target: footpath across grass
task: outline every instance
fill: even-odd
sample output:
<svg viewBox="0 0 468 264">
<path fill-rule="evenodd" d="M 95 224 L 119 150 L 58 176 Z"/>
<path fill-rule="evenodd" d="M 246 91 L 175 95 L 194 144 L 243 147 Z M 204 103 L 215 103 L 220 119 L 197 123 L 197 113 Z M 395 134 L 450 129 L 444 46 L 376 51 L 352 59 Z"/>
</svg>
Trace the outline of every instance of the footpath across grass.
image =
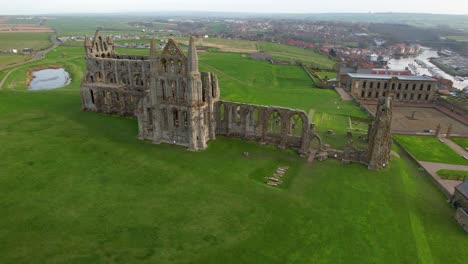
<svg viewBox="0 0 468 264">
<path fill-rule="evenodd" d="M 468 148 L 468 138 L 463 138 L 453 137 L 449 139 L 451 139 L 451 140 L 463 148 Z"/>
<path fill-rule="evenodd" d="M 428 136 L 422 136 L 394 135 L 393 137 L 404 147 L 417 159 L 421 161 L 440 163 L 454 164 L 463 165 L 468 165 L 468 161 L 467 161 L 457 153 L 449 147 L 434 137 Z"/>
<path fill-rule="evenodd" d="M 464 171 L 448 170 L 445 169 L 437 171 L 437 175 L 444 179 L 459 180 L 463 181 L 466 179 L 468 179 L 468 171 Z"/>
</svg>

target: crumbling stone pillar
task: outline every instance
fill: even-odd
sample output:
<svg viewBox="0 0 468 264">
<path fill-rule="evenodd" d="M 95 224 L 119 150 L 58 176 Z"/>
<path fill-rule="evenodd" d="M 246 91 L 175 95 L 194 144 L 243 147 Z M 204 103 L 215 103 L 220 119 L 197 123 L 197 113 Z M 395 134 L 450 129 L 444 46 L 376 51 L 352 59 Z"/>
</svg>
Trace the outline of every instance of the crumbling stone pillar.
<svg viewBox="0 0 468 264">
<path fill-rule="evenodd" d="M 378 170 L 389 167 L 389 163 L 391 147 L 392 143 L 391 133 L 392 111 L 392 100 L 391 96 L 386 98 L 380 98 L 379 103 L 377 109 L 376 116 L 374 120 L 370 131 L 369 132 L 368 159 L 368 169 Z"/>
</svg>

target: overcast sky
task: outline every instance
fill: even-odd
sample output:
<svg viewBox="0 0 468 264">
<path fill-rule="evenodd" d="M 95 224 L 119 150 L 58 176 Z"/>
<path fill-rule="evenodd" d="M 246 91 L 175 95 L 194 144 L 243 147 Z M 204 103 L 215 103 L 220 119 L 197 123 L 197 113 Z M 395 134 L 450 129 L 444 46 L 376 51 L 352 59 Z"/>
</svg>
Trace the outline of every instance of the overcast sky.
<svg viewBox="0 0 468 264">
<path fill-rule="evenodd" d="M 146 11 L 144 12 L 159 11 L 214 11 L 268 13 L 318 13 L 339 12 L 343 13 L 350 12 L 400 12 L 423 13 L 452 14 L 468 14 L 468 0 L 279 0 L 191 0 L 175 0 L 171 1 L 165 0 L 1 0 L 0 14 L 6 15 L 29 14 L 66 13 L 89 13 Z"/>
</svg>

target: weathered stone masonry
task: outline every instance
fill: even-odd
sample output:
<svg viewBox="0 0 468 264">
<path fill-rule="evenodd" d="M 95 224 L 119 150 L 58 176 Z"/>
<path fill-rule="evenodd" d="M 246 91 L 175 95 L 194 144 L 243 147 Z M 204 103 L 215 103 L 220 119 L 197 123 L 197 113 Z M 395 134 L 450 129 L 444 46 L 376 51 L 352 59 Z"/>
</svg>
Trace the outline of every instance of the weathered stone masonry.
<svg viewBox="0 0 468 264">
<path fill-rule="evenodd" d="M 115 54 L 112 38 L 103 39 L 97 31 L 93 40 L 87 37 L 85 43 L 87 70 L 81 86 L 82 110 L 122 116 L 137 117 L 139 130 L 138 137 L 143 140 L 149 140 L 156 144 L 165 143 L 184 146 L 191 150 L 202 150 L 207 148 L 207 142 L 215 139 L 217 135 L 239 138 L 296 150 L 302 155 L 323 151 L 320 137 L 314 133 L 314 127 L 304 111 L 272 106 L 264 106 L 224 101 L 219 100 L 220 93 L 216 74 L 205 72 L 200 73 L 198 69 L 198 57 L 193 37 L 191 37 L 187 57 L 174 40 L 169 40 L 163 51 L 159 55 L 155 39 L 151 42 L 150 56 L 130 56 Z M 388 163 L 389 153 L 380 155 L 374 160 L 370 154 L 369 159 L 364 153 L 349 148 L 340 157 L 344 160 L 368 164 L 372 160 L 369 168 L 380 169 L 382 164 Z M 380 138 L 371 142 L 381 142 L 383 133 L 379 132 L 374 135 Z M 385 128 L 374 122 L 378 131 Z M 383 148 L 380 152 L 386 152 L 388 148 Z M 382 132 L 386 135 L 382 139 L 386 139 L 387 132 Z"/>
</svg>

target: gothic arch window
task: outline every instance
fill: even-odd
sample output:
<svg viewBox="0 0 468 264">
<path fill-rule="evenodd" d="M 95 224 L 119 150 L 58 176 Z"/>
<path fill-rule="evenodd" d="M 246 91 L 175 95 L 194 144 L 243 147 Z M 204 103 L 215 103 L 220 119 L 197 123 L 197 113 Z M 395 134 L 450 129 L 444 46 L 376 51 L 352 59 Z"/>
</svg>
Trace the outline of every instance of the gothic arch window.
<svg viewBox="0 0 468 264">
<path fill-rule="evenodd" d="M 220 120 L 223 121 L 224 121 L 225 117 L 225 107 L 224 103 L 220 103 L 219 109 L 221 110 L 219 110 L 220 116 Z"/>
<path fill-rule="evenodd" d="M 175 63 L 173 59 L 170 59 L 169 63 L 170 71 L 171 73 L 175 73 L 176 71 L 175 67 Z"/>
<path fill-rule="evenodd" d="M 176 98 L 176 81 L 172 80 L 170 84 L 172 98 L 175 100 Z"/>
<path fill-rule="evenodd" d="M 162 119 L 163 125 L 162 123 L 163 129 L 163 130 L 167 130 L 168 128 L 168 114 L 166 109 L 164 108 L 162 111 L 163 121 Z"/>
<path fill-rule="evenodd" d="M 150 87 L 151 81 L 150 76 L 147 76 L 146 81 L 146 86 L 149 87 Z"/>
<path fill-rule="evenodd" d="M 181 60 L 178 60 L 177 63 L 177 72 L 178 74 L 182 74 L 183 72 L 183 65 Z"/>
<path fill-rule="evenodd" d="M 259 123 L 259 110 L 257 108 L 252 112 L 252 116 L 253 122 L 254 127 L 257 127 Z"/>
<path fill-rule="evenodd" d="M 144 82 L 143 84 L 143 79 L 141 78 L 141 74 L 134 74 L 134 79 L 133 77 L 134 85 L 139 86 L 143 86 Z"/>
<path fill-rule="evenodd" d="M 129 84 L 129 80 L 127 75 L 126 74 L 122 74 L 121 72 L 120 77 L 120 82 L 123 84 Z"/>
<path fill-rule="evenodd" d="M 184 111 L 183 114 L 184 123 L 184 127 L 187 128 L 189 124 L 188 121 L 188 115 L 187 111 Z"/>
<path fill-rule="evenodd" d="M 115 82 L 115 80 L 113 72 L 109 73 L 106 77 L 106 81 L 112 84 L 116 83 Z"/>
<path fill-rule="evenodd" d="M 241 108 L 242 107 L 239 106 L 235 107 L 235 121 L 237 125 L 240 125 L 241 123 Z"/>
<path fill-rule="evenodd" d="M 281 132 L 281 126 L 282 120 L 280 115 L 278 111 L 273 111 L 270 115 L 268 121 L 268 132 L 274 134 L 280 134 Z"/>
<path fill-rule="evenodd" d="M 182 81 L 181 85 L 182 87 L 182 101 L 185 102 L 186 100 L 186 85 L 185 81 Z"/>
<path fill-rule="evenodd" d="M 164 73 L 167 73 L 167 62 L 165 58 L 162 58 L 161 60 L 161 64 L 162 70 Z"/>
<path fill-rule="evenodd" d="M 172 113 L 173 115 L 173 126 L 175 127 L 179 127 L 179 114 L 177 109 L 173 109 Z"/>
<path fill-rule="evenodd" d="M 95 100 L 94 93 L 92 89 L 90 89 L 90 94 L 92 103 L 95 104 Z"/>
<path fill-rule="evenodd" d="M 293 136 L 302 136 L 303 122 L 302 117 L 298 114 L 294 114 L 290 119 L 290 125 L 289 134 Z"/>
<path fill-rule="evenodd" d="M 96 80 L 97 82 L 101 82 L 102 81 L 102 77 L 103 77 L 101 72 L 99 71 L 95 73 Z"/>
<path fill-rule="evenodd" d="M 203 84 L 202 86 L 202 102 L 205 102 L 206 100 L 206 88 Z"/>
<path fill-rule="evenodd" d="M 164 101 L 166 98 L 165 86 L 165 82 L 164 80 L 160 80 L 161 87 L 162 93 L 162 97 Z"/>
</svg>

